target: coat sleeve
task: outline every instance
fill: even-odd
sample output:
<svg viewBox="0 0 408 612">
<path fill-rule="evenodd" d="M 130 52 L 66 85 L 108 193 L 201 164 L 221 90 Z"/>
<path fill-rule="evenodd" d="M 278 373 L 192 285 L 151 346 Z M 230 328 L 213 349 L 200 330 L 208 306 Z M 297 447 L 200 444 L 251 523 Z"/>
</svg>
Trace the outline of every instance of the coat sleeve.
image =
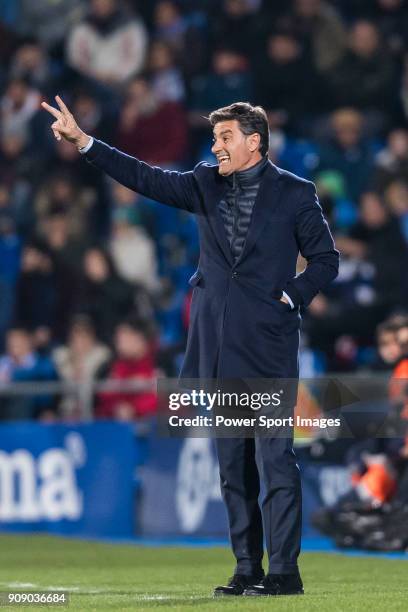
<svg viewBox="0 0 408 612">
<path fill-rule="evenodd" d="M 296 208 L 295 230 L 298 247 L 301 254 L 307 261 L 307 265 L 304 271 L 286 283 L 284 290 L 289 296 L 295 306 L 308 306 L 317 293 L 329 283 L 337 277 L 339 265 L 339 253 L 335 248 L 333 239 L 326 220 L 323 215 L 313 183 L 307 182 L 303 187 L 300 204 Z"/>
<path fill-rule="evenodd" d="M 194 213 L 195 189 L 195 179 L 192 171 L 186 172 L 171 171 L 152 166 L 120 151 L 94 138 L 93 144 L 85 156 L 92 165 L 102 170 L 121 184 L 149 198 L 171 206 L 186 210 Z"/>
</svg>

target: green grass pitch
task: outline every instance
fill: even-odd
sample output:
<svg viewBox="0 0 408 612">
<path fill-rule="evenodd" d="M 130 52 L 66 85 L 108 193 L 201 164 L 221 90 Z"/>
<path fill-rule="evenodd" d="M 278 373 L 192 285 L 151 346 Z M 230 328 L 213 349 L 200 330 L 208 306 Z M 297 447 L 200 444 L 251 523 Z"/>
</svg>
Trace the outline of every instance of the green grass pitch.
<svg viewBox="0 0 408 612">
<path fill-rule="evenodd" d="M 233 566 L 232 556 L 228 548 L 162 547 L 148 547 L 132 545 L 114 545 L 38 535 L 0 535 L 0 591 L 16 591 L 66 589 L 71 593 L 69 607 L 31 606 L 8 606 L 6 610 L 121 610 L 178 610 L 184 612 L 192 610 L 227 611 L 237 610 L 248 611 L 256 610 L 346 612 L 408 611 L 408 566 L 406 560 L 346 556 L 335 554 L 304 553 L 301 558 L 301 569 L 306 591 L 305 596 L 251 599 L 245 597 L 216 599 L 211 598 L 213 586 L 223 582 L 231 574 Z"/>
</svg>

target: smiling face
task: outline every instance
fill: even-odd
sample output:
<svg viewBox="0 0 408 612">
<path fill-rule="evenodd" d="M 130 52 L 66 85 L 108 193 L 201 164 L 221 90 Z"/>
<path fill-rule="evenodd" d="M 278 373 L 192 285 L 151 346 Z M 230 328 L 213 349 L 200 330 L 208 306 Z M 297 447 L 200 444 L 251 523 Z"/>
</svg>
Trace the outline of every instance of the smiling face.
<svg viewBox="0 0 408 612">
<path fill-rule="evenodd" d="M 234 119 L 216 123 L 213 130 L 214 138 L 214 143 L 211 150 L 216 157 L 219 165 L 219 175 L 227 176 L 235 172 L 244 170 L 249 168 L 258 162 L 263 157 L 259 151 L 260 139 L 260 135 L 257 133 L 246 135 L 242 132 L 238 121 Z"/>
</svg>

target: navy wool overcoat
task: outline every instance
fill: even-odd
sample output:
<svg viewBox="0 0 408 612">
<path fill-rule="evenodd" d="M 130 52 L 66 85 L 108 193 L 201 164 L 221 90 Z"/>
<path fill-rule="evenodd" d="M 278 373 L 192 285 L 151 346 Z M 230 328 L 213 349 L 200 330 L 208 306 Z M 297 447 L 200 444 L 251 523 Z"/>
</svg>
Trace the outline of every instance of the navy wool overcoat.
<svg viewBox="0 0 408 612">
<path fill-rule="evenodd" d="M 237 261 L 233 260 L 218 205 L 228 187 L 226 179 L 219 175 L 217 166 L 201 162 L 191 171 L 182 173 L 153 167 L 96 140 L 86 155 L 88 161 L 128 187 L 147 197 L 195 214 L 199 225 L 200 256 L 197 270 L 190 280 L 193 291 L 187 346 L 181 378 L 258 378 L 297 377 L 300 321 L 300 306 L 306 307 L 320 290 L 337 276 L 339 256 L 320 206 L 313 183 L 281 169 L 270 162 L 262 176 L 243 252 Z M 308 263 L 305 270 L 296 276 L 296 265 L 299 251 Z M 286 292 L 294 304 L 294 309 L 278 299 Z"/>
</svg>

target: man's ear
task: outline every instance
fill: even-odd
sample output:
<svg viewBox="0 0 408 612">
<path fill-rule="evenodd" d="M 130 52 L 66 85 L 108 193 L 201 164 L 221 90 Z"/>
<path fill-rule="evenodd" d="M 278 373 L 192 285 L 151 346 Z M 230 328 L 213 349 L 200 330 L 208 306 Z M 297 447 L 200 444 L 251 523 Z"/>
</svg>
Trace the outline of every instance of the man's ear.
<svg viewBox="0 0 408 612">
<path fill-rule="evenodd" d="M 260 146 L 260 135 L 259 133 L 255 133 L 248 136 L 248 146 L 251 152 L 254 152 L 258 150 Z"/>
</svg>

